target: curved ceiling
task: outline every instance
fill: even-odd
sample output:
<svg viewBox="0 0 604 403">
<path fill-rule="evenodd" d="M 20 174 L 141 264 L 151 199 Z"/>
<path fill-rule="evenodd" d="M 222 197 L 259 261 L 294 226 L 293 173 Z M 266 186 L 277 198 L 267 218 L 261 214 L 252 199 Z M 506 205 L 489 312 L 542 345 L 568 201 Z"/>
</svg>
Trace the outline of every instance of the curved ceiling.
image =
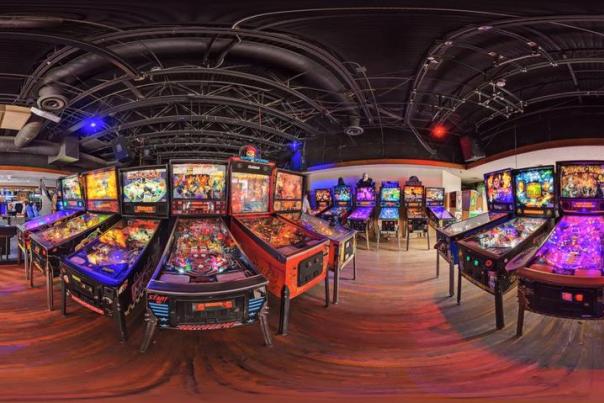
<svg viewBox="0 0 604 403">
<path fill-rule="evenodd" d="M 4 2 L 0 25 L 0 103 L 34 106 L 60 116 L 59 124 L 43 118 L 40 132 L 35 128 L 21 134 L 28 144 L 22 148 L 12 145 L 17 132 L 4 130 L 0 137 L 3 160 L 43 164 L 49 161 L 83 167 L 114 163 L 112 145 L 121 138 L 140 164 L 178 158 L 225 158 L 249 142 L 257 144 L 271 158 L 286 159 L 292 144 L 304 143 L 307 164 L 374 158 L 425 158 L 463 162 L 458 138 L 470 135 L 489 154 L 540 141 L 578 137 L 601 137 L 598 124 L 604 92 L 604 16 L 592 5 L 575 2 L 536 1 L 520 5 L 498 1 L 457 1 L 454 7 L 443 1 L 373 2 L 351 1 L 295 1 L 146 2 L 141 0 L 96 2 L 24 0 Z M 79 158 L 61 158 L 62 151 L 75 141 L 80 149 Z M 439 123 L 449 130 L 443 139 L 434 138 L 430 130 Z M 103 118 L 97 129 L 85 131 L 86 118 Z"/>
</svg>

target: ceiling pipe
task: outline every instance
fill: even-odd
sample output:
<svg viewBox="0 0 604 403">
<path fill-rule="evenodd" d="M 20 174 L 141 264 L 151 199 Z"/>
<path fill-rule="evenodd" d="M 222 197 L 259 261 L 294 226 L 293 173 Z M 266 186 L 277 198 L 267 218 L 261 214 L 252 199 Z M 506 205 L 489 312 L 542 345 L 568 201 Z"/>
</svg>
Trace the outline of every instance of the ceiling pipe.
<svg viewBox="0 0 604 403">
<path fill-rule="evenodd" d="M 303 76 L 315 87 L 328 90 L 336 101 L 344 105 L 350 105 L 351 101 L 347 94 L 348 90 L 333 73 L 323 66 L 307 57 L 286 49 L 268 44 L 246 41 L 234 43 L 227 39 L 215 40 L 212 48 L 223 49 L 230 45 L 228 54 L 234 57 L 256 61 L 263 65 L 271 64 L 273 68 L 285 68 Z M 198 38 L 162 38 L 158 39 L 149 39 L 113 46 L 107 49 L 122 59 L 126 60 L 130 63 L 137 61 L 145 61 L 150 52 L 164 57 L 188 55 L 202 55 L 208 50 L 209 40 Z M 106 69 L 110 66 L 110 62 L 103 56 L 89 53 L 48 72 L 42 79 L 43 86 L 39 91 L 47 91 L 44 87 L 55 84 L 74 84 Z M 359 121 L 355 118 L 360 116 L 358 106 L 351 109 L 351 125 Z"/>
<path fill-rule="evenodd" d="M 14 137 L 6 136 L 2 136 L 0 139 L 0 153 L 17 153 L 51 157 L 58 155 L 60 151 L 60 145 L 55 143 L 40 140 L 34 141 L 23 147 L 17 147 L 14 143 Z M 117 161 L 107 161 L 92 155 L 86 153 L 80 152 L 79 155 L 80 160 L 73 164 L 77 164 L 82 161 L 91 163 L 100 166 L 106 166 L 117 165 Z"/>
<path fill-rule="evenodd" d="M 35 116 L 32 116 L 28 122 L 22 127 L 14 138 L 14 145 L 18 148 L 22 148 L 29 144 L 36 139 L 43 127 L 44 123 L 43 118 Z"/>
</svg>

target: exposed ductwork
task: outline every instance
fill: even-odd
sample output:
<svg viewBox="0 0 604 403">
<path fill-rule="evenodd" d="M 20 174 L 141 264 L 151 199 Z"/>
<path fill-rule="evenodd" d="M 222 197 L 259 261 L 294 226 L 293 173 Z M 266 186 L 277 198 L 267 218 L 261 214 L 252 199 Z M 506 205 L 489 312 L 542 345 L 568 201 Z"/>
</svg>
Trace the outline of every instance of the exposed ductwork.
<svg viewBox="0 0 604 403">
<path fill-rule="evenodd" d="M 44 123 L 42 118 L 36 117 L 32 117 L 29 122 L 24 125 L 19 131 L 14 139 L 14 144 L 17 148 L 21 148 L 32 142 L 39 134 L 42 128 Z"/>
<path fill-rule="evenodd" d="M 0 29 L 44 29 L 53 28 L 61 25 L 64 21 L 62 18 L 45 16 L 2 16 L 0 19 Z"/>
<path fill-rule="evenodd" d="M 129 43 L 112 46 L 110 50 L 130 62 L 147 60 L 149 52 L 165 57 L 189 55 L 200 57 L 208 51 L 208 47 L 215 49 L 225 49 L 229 47 L 229 55 L 235 58 L 251 60 L 260 65 L 271 65 L 275 68 L 281 69 L 285 68 L 303 76 L 313 87 L 324 89 L 330 92 L 335 100 L 345 108 L 350 108 L 351 120 L 348 126 L 359 127 L 359 111 L 347 96 L 347 89 L 333 73 L 322 65 L 307 57 L 286 49 L 269 44 L 245 41 L 234 43 L 227 39 L 216 40 L 212 43 L 204 38 L 162 38 L 160 39 L 147 39 Z M 87 54 L 52 70 L 42 78 L 43 85 L 38 92 L 40 98 L 45 98 L 49 93 L 54 97 L 63 97 L 55 83 L 73 84 L 90 77 L 110 67 L 109 61 L 101 56 L 94 54 Z"/>
</svg>

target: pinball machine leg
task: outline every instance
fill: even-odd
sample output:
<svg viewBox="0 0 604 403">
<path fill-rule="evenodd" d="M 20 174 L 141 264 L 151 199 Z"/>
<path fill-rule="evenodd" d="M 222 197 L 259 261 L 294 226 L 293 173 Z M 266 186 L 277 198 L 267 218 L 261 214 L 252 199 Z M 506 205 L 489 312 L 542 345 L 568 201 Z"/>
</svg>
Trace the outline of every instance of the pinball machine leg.
<svg viewBox="0 0 604 403">
<path fill-rule="evenodd" d="M 436 275 L 437 279 L 439 277 L 440 267 L 440 257 L 437 249 L 436 251 Z"/>
<path fill-rule="evenodd" d="M 516 335 L 517 337 L 521 337 L 523 334 L 523 328 L 525 312 L 525 306 L 524 297 L 519 288 L 518 293 L 518 297 L 519 301 L 518 310 L 517 324 Z"/>
<path fill-rule="evenodd" d="M 126 325 L 125 315 L 122 309 L 121 305 L 119 301 L 119 296 L 118 298 L 116 294 L 116 299 L 114 311 L 114 315 L 118 329 L 121 342 L 127 342 L 128 336 Z"/>
<path fill-rule="evenodd" d="M 144 337 L 139 350 L 141 353 L 145 353 L 149 347 L 152 341 L 155 332 L 157 327 L 157 319 L 151 312 L 147 311 L 145 315 L 146 322 L 145 331 Z"/>
<path fill-rule="evenodd" d="M 356 280 L 357 275 L 356 260 L 356 250 L 355 253 L 353 256 L 353 261 L 352 259 L 353 265 L 353 280 Z"/>
<path fill-rule="evenodd" d="M 496 329 L 500 329 L 504 328 L 505 324 L 504 314 L 503 309 L 503 294 L 499 288 L 499 286 L 495 293 L 495 300 L 496 322 Z"/>
<path fill-rule="evenodd" d="M 376 247 L 378 251 L 380 247 L 380 226 L 378 221 L 378 227 L 376 233 L 376 240 L 377 242 Z"/>
<path fill-rule="evenodd" d="M 455 266 L 453 261 L 451 260 L 449 263 L 449 297 L 452 297 L 455 293 Z"/>
<path fill-rule="evenodd" d="M 430 236 L 429 232 L 430 230 L 428 226 L 426 231 L 427 239 L 427 249 L 430 250 Z"/>
<path fill-rule="evenodd" d="M 259 315 L 259 321 L 264 340 L 266 346 L 272 346 L 272 336 L 271 336 L 268 324 L 267 313 L 263 307 L 263 309 Z"/>
<path fill-rule="evenodd" d="M 30 261 L 28 269 L 29 273 L 29 275 L 30 287 L 33 288 L 34 286 L 34 279 L 33 266 L 33 262 Z"/>
<path fill-rule="evenodd" d="M 367 250 L 370 250 L 369 241 L 369 226 L 370 225 L 366 224 L 365 236 L 366 240 L 366 244 Z"/>
<path fill-rule="evenodd" d="M 410 235 L 410 234 L 409 230 L 407 227 L 406 234 L 406 251 L 410 250 L 409 249 Z"/>
<path fill-rule="evenodd" d="M 281 293 L 280 312 L 280 320 L 279 325 L 278 334 L 283 336 L 287 335 L 290 309 L 290 292 L 288 287 L 284 286 Z"/>
<path fill-rule="evenodd" d="M 330 300 L 329 285 L 329 270 L 327 267 L 326 272 L 326 274 L 324 282 L 325 300 L 325 308 L 329 307 Z M 337 271 L 338 270 L 334 271 L 334 283 L 337 276 Z"/>
<path fill-rule="evenodd" d="M 67 289 L 64 278 L 61 278 L 61 285 L 62 305 L 62 312 L 63 316 L 67 316 Z"/>
<path fill-rule="evenodd" d="M 54 304 L 53 275 L 53 271 L 50 267 L 48 263 L 48 259 L 47 257 L 46 270 L 46 275 L 47 297 L 47 301 L 48 309 L 52 311 L 54 308 Z"/>
<path fill-rule="evenodd" d="M 458 278 L 457 297 L 457 305 L 460 305 L 461 301 L 462 280 L 462 271 L 461 266 L 458 266 Z"/>
</svg>

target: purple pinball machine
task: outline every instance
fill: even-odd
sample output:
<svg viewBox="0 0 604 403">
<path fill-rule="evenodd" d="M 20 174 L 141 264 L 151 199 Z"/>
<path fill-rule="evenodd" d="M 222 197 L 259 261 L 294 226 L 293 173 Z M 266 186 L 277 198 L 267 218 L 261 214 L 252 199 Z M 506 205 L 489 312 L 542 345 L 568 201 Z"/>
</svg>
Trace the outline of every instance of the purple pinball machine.
<svg viewBox="0 0 604 403">
<path fill-rule="evenodd" d="M 44 230 L 83 213 L 85 209 L 84 202 L 84 192 L 79 174 L 58 179 L 58 185 L 57 189 L 58 195 L 58 200 L 57 211 L 54 213 L 35 218 L 17 226 L 17 237 L 19 252 L 19 259 L 22 255 L 24 259 L 26 278 L 29 281 L 31 270 L 31 252 L 30 235 Z"/>
<path fill-rule="evenodd" d="M 455 217 L 445 208 L 445 188 L 441 187 L 425 187 L 425 199 L 426 211 L 429 220 L 429 224 L 436 228 L 442 228 L 456 221 Z"/>
<path fill-rule="evenodd" d="M 556 163 L 556 175 L 559 195 L 557 202 L 562 216 L 543 243 L 508 264 L 508 270 L 517 270 L 519 280 L 518 295 L 519 308 L 518 312 L 517 335 L 522 336 L 525 311 L 548 316 L 575 319 L 604 319 L 604 161 L 565 161 Z"/>
<path fill-rule="evenodd" d="M 366 241 L 366 247 L 369 251 L 369 238 L 373 228 L 373 218 L 376 205 L 376 193 L 374 187 L 357 187 L 355 194 L 355 208 L 347 218 L 348 227 L 357 231 L 357 234 L 362 234 Z"/>
<path fill-rule="evenodd" d="M 162 255 L 146 288 L 146 329 L 140 352 L 145 352 L 151 344 L 156 329 L 170 329 L 184 331 L 201 331 L 232 328 L 259 323 L 266 346 L 272 343 L 267 321 L 268 308 L 267 301 L 267 279 L 256 270 L 231 233 L 224 219 L 227 214 L 227 164 L 196 160 L 175 160 L 170 162 L 170 177 L 172 186 L 171 211 L 176 220 Z"/>
<path fill-rule="evenodd" d="M 62 313 L 67 316 L 67 304 L 69 300 L 75 302 L 91 311 L 114 320 L 121 341 L 126 341 L 128 337 L 126 318 L 133 312 L 143 295 L 145 287 L 161 252 L 161 247 L 165 238 L 165 221 L 168 217 L 168 174 L 166 165 L 157 165 L 123 169 L 119 171 L 122 218 L 91 242 L 64 258 L 61 265 L 62 295 Z"/>
<path fill-rule="evenodd" d="M 463 239 L 458 242 L 460 264 L 457 299 L 458 305 L 461 300 L 462 277 L 472 284 L 494 296 L 495 304 L 496 328 L 500 329 L 504 327 L 503 294 L 511 290 L 517 282 L 516 272 L 506 270 L 507 263 L 518 255 L 541 242 L 550 226 L 554 213 L 555 184 L 554 183 L 554 166 L 544 166 L 515 170 L 504 170 L 485 175 L 486 188 L 491 209 L 499 211 L 515 212 L 515 216 L 495 226 L 482 230 Z"/>
</svg>

